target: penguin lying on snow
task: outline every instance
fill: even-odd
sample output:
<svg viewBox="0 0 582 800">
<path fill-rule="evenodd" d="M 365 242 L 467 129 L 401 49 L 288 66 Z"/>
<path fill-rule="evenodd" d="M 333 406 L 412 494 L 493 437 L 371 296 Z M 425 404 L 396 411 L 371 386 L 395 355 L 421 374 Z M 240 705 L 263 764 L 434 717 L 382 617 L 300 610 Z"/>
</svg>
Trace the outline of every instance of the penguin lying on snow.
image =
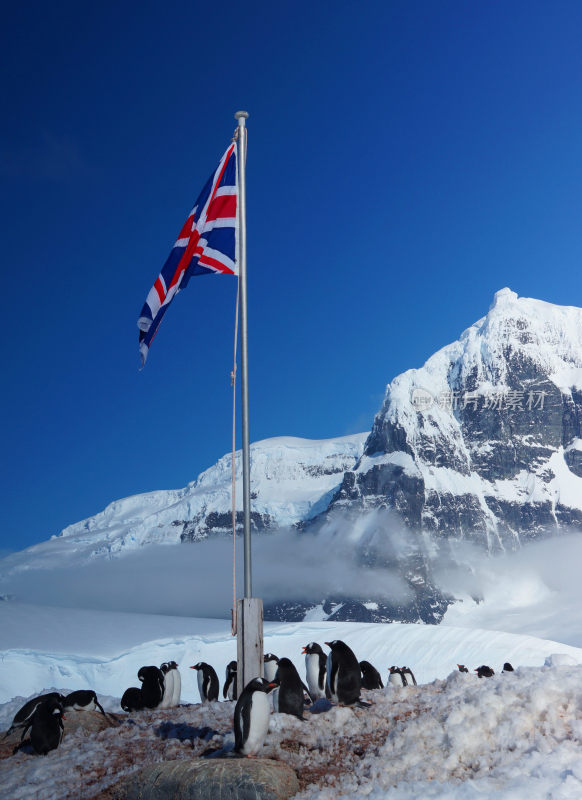
<svg viewBox="0 0 582 800">
<path fill-rule="evenodd" d="M 98 701 L 96 693 L 92 690 L 78 690 L 71 693 L 65 697 L 62 704 L 65 712 L 72 710 L 92 711 L 98 708 L 107 719 L 107 715 L 103 708 Z"/>
<path fill-rule="evenodd" d="M 327 682 L 330 692 L 330 697 L 333 702 L 343 705 L 351 705 L 356 704 L 363 707 L 367 707 L 371 705 L 360 700 L 361 682 L 361 674 L 359 662 L 350 647 L 341 640 L 336 640 L 324 643 L 331 649 L 327 657 Z"/>
<path fill-rule="evenodd" d="M 127 712 L 132 712 L 142 710 L 144 707 L 141 689 L 136 687 L 129 687 L 124 693 L 120 703 L 123 710 Z"/>
<path fill-rule="evenodd" d="M 513 672 L 514 672 L 514 669 L 510 662 L 505 662 L 503 666 L 502 673 Z"/>
<path fill-rule="evenodd" d="M 461 664 L 457 664 L 457 665 L 459 672 L 466 673 L 470 672 L 469 671 L 467 667 L 465 665 Z"/>
<path fill-rule="evenodd" d="M 361 684 L 363 688 L 367 690 L 382 689 L 384 686 L 379 672 L 369 661 L 361 661 L 359 664 L 362 675 L 362 680 Z"/>
<path fill-rule="evenodd" d="M 227 665 L 226 670 L 225 682 L 223 688 L 223 698 L 230 700 L 237 700 L 237 662 L 234 660 Z"/>
<path fill-rule="evenodd" d="M 235 752 L 250 757 L 258 754 L 261 750 L 268 731 L 270 710 L 267 694 L 277 686 L 276 682 L 270 682 L 263 678 L 255 678 L 249 682 L 243 691 L 235 706 L 234 718 Z"/>
<path fill-rule="evenodd" d="M 486 665 L 482 665 L 474 670 L 479 678 L 487 677 L 491 677 L 495 674 L 493 669 Z"/>
<path fill-rule="evenodd" d="M 304 697 L 303 693 L 305 688 L 297 670 L 289 658 L 280 658 L 274 682 L 279 685 L 278 694 L 277 712 L 286 713 L 294 716 L 303 721 Z"/>
<path fill-rule="evenodd" d="M 329 697 L 329 692 L 326 681 L 327 662 L 327 658 L 320 645 L 315 642 L 311 642 L 303 648 L 302 653 L 305 654 L 306 677 L 310 695 L 314 703 L 321 698 Z"/>
<path fill-rule="evenodd" d="M 64 731 L 63 721 L 64 717 L 63 707 L 59 700 L 53 697 L 42 701 L 36 707 L 32 716 L 28 721 L 23 731 L 20 744 L 13 749 L 15 754 L 23 744 L 24 737 L 30 727 L 30 742 L 35 752 L 40 755 L 45 755 L 58 747 L 62 739 Z"/>
<path fill-rule="evenodd" d="M 144 707 L 152 709 L 158 707 L 163 697 L 164 691 L 164 676 L 162 672 L 158 667 L 152 666 L 143 666 L 138 672 L 138 679 L 142 682 L 141 691 L 141 698 Z"/>
<path fill-rule="evenodd" d="M 218 700 L 219 690 L 219 683 L 217 675 L 213 667 L 205 662 L 200 662 L 190 668 L 198 671 L 197 679 L 200 696 L 202 702 L 212 702 Z"/>
<path fill-rule="evenodd" d="M 61 703 L 65 699 L 63 695 L 57 692 L 50 692 L 33 698 L 25 703 L 16 713 L 10 727 L 6 732 L 4 738 L 6 738 L 15 730 L 27 726 L 33 715 L 38 705 L 47 700 L 55 699 Z"/>
</svg>

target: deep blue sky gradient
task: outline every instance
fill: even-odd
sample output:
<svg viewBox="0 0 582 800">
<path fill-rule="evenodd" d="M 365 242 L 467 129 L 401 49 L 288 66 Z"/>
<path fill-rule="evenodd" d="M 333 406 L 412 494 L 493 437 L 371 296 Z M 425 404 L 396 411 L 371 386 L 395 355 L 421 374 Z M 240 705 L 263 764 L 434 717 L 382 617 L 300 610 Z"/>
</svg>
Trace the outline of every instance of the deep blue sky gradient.
<svg viewBox="0 0 582 800">
<path fill-rule="evenodd" d="M 247 177 L 251 440 L 283 435 L 325 438 L 369 429 L 388 382 L 403 370 L 416 366 L 486 313 L 495 291 L 507 285 L 520 294 L 561 304 L 582 305 L 582 4 L 576 1 L 469 0 L 203 3 L 107 2 L 22 2 L 4 10 L 0 48 L 3 124 L 0 130 L 3 304 L 2 483 L 1 548 L 18 549 L 44 539 L 121 497 L 147 490 L 182 487 L 230 449 L 232 348 L 235 281 L 223 276 L 194 278 L 166 315 L 143 372 L 138 372 L 137 316 L 193 202 L 231 138 L 237 108 L 250 111 Z"/>
</svg>

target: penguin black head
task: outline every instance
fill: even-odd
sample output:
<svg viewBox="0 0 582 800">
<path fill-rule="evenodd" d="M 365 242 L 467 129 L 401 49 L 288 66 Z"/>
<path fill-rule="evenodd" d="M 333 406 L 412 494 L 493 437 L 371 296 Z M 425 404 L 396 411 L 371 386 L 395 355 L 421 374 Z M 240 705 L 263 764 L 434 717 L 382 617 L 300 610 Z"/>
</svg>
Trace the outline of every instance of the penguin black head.
<svg viewBox="0 0 582 800">
<path fill-rule="evenodd" d="M 160 669 L 165 675 L 170 669 L 169 664 L 166 662 L 165 662 L 160 665 Z"/>
<path fill-rule="evenodd" d="M 510 662 L 505 662 L 503 666 L 503 671 L 506 672 L 510 672 L 514 671 L 514 669 Z"/>
<path fill-rule="evenodd" d="M 341 640 L 334 640 L 331 642 L 325 642 L 325 644 L 333 650 L 335 649 L 352 652 L 347 644 Z"/>
<path fill-rule="evenodd" d="M 271 653 L 267 653 L 265 654 L 264 655 L 264 662 L 267 662 L 274 661 L 279 664 L 279 658 L 275 655 Z"/>
<path fill-rule="evenodd" d="M 469 670 L 468 669 L 465 665 L 461 664 L 457 664 L 458 670 L 461 672 L 468 673 Z"/>
<path fill-rule="evenodd" d="M 323 650 L 319 644 L 315 642 L 311 642 L 302 649 L 302 654 L 310 655 L 315 654 L 323 654 Z M 332 646 L 327 643 L 329 647 Z"/>
<path fill-rule="evenodd" d="M 253 679 L 249 682 L 245 688 L 245 691 L 261 691 L 267 693 L 271 691 L 279 685 L 279 683 L 275 681 L 269 681 L 264 678 L 259 677 Z"/>
<path fill-rule="evenodd" d="M 175 661 L 171 661 L 167 663 L 170 669 L 178 669 L 178 665 Z"/>
<path fill-rule="evenodd" d="M 227 666 L 227 670 L 230 672 L 236 672 L 237 670 L 237 661 L 233 660 L 232 659 Z"/>
<path fill-rule="evenodd" d="M 195 665 L 189 667 L 192 669 L 198 670 L 203 669 L 204 665 L 205 666 L 204 662 L 199 662 Z"/>
</svg>

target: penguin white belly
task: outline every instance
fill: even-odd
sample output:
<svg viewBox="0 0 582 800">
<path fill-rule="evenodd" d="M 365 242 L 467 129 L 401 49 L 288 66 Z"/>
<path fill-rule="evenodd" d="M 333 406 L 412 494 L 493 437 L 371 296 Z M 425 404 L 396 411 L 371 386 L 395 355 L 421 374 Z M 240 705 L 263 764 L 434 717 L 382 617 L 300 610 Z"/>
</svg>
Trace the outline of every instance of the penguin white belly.
<svg viewBox="0 0 582 800">
<path fill-rule="evenodd" d="M 325 691 L 319 687 L 319 654 L 315 653 L 306 655 L 306 678 L 308 687 L 313 697 L 317 698 L 325 695 Z"/>
<path fill-rule="evenodd" d="M 274 680 L 278 667 L 277 662 L 273 661 L 268 661 L 264 663 L 264 678 L 270 682 Z"/>
<path fill-rule="evenodd" d="M 338 699 L 336 691 L 338 674 L 337 671 L 332 684 L 331 676 L 332 672 L 332 652 L 330 652 L 327 657 L 326 666 L 327 684 L 330 692 L 331 700 L 336 703 L 338 702 Z"/>
<path fill-rule="evenodd" d="M 81 705 L 76 703 L 72 706 L 73 710 L 80 711 L 92 711 L 96 709 L 96 705 L 94 700 L 92 700 L 86 705 Z"/>
<path fill-rule="evenodd" d="M 172 670 L 173 680 L 173 689 L 171 705 L 175 707 L 180 704 L 181 692 L 181 677 L 180 673 L 178 669 Z"/>
<path fill-rule="evenodd" d="M 206 699 L 204 689 L 204 677 L 203 673 L 201 669 L 198 669 L 197 680 L 200 697 L 201 702 L 204 702 Z"/>
<path fill-rule="evenodd" d="M 404 684 L 403 683 L 401 675 L 397 673 L 391 673 L 389 676 L 389 681 L 393 686 L 402 688 Z"/>
<path fill-rule="evenodd" d="M 267 696 L 264 692 L 254 692 L 250 704 L 250 720 L 248 737 L 240 751 L 245 755 L 255 755 L 260 752 L 267 734 L 269 725 L 270 708 Z M 241 716 L 241 725 L 243 724 Z"/>
<path fill-rule="evenodd" d="M 164 676 L 164 691 L 161 703 L 160 703 L 159 707 L 164 708 L 169 708 L 171 704 L 173 691 L 173 671 L 168 671 Z"/>
</svg>

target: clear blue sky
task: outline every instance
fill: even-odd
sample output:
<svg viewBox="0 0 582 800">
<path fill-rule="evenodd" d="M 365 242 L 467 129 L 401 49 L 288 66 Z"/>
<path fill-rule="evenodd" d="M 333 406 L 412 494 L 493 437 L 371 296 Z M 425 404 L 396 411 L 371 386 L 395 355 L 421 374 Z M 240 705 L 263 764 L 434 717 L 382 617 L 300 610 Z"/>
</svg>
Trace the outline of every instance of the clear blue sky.
<svg viewBox="0 0 582 800">
<path fill-rule="evenodd" d="M 166 315 L 143 372 L 138 372 L 137 316 L 194 200 L 230 140 L 239 107 L 250 111 L 247 177 L 251 441 L 281 435 L 325 438 L 369 429 L 390 379 L 417 365 L 486 313 L 495 291 L 507 285 L 520 294 L 561 304 L 582 305 L 582 3 L 476 0 L 199 3 L 105 2 L 14 3 L 4 9 L 0 47 L 3 125 L 0 129 L 3 281 L 2 506 L 0 548 L 18 549 L 45 539 L 118 498 L 148 490 L 182 487 L 230 449 L 232 332 L 236 281 L 227 277 L 194 278 Z"/>
</svg>

